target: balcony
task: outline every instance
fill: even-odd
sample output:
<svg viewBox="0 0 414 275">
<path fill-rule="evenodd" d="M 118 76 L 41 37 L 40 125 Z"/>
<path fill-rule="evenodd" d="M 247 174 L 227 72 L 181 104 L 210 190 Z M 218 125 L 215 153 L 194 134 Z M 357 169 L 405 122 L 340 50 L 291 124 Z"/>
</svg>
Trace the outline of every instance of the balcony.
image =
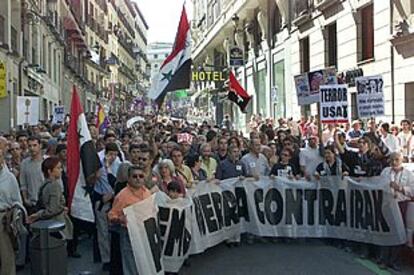
<svg viewBox="0 0 414 275">
<path fill-rule="evenodd" d="M 90 15 L 88 15 L 87 20 L 87 26 L 101 39 L 107 43 L 108 43 L 108 33 L 103 26 L 99 23 Z"/>
<path fill-rule="evenodd" d="M 394 33 L 390 40 L 391 42 L 394 46 L 398 46 L 406 44 L 412 44 L 414 41 L 414 27 L 410 25 L 408 20 L 403 20 L 394 26 Z"/>
<path fill-rule="evenodd" d="M 81 61 L 76 57 L 66 52 L 68 52 L 69 51 L 65 50 L 64 60 L 66 67 L 70 69 L 75 75 L 79 76 L 83 76 L 83 70 Z"/>
<path fill-rule="evenodd" d="M 66 2 L 76 21 L 78 25 L 82 32 L 86 31 L 85 30 L 85 25 L 83 21 L 82 20 L 82 16 L 81 5 L 80 0 L 66 0 Z"/>
<path fill-rule="evenodd" d="M 136 77 L 134 73 L 128 66 L 123 63 L 122 62 L 120 68 L 119 66 L 119 71 L 129 78 L 129 79 L 133 81 L 137 78 Z"/>
<path fill-rule="evenodd" d="M 96 0 L 96 2 L 100 8 L 104 11 L 105 15 L 106 13 L 107 15 L 108 9 L 107 5 L 106 0 Z"/>
<path fill-rule="evenodd" d="M 295 19 L 291 22 L 298 27 L 309 21 L 311 18 L 311 4 L 309 0 L 295 0 L 293 4 L 294 17 Z"/>
<path fill-rule="evenodd" d="M 341 2 L 341 0 L 315 0 L 315 9 L 316 9 L 322 12 L 327 9 L 331 7 L 335 4 L 337 4 Z"/>
<path fill-rule="evenodd" d="M 118 41 L 122 46 L 134 60 L 136 57 L 136 55 L 133 50 L 134 45 L 133 44 L 130 39 L 121 34 L 119 34 L 118 37 Z"/>
<path fill-rule="evenodd" d="M 116 5 L 115 0 L 110 0 L 110 2 L 115 10 L 118 16 L 118 17 L 124 26 L 128 31 L 133 38 L 135 38 L 135 33 L 134 28 L 130 25 L 125 16 L 121 11 L 119 7 Z"/>
</svg>

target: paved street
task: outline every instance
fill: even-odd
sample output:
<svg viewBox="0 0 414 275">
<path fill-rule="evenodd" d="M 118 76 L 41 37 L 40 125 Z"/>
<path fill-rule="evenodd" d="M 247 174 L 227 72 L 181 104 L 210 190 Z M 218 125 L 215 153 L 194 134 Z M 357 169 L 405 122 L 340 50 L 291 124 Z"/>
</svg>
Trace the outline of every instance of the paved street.
<svg viewBox="0 0 414 275">
<path fill-rule="evenodd" d="M 213 274 L 222 275 L 230 274 L 234 275 L 251 274 L 331 274 L 339 275 L 344 274 L 392 274 L 392 273 L 380 270 L 375 263 L 368 260 L 362 260 L 352 253 L 348 253 L 342 250 L 326 245 L 319 241 L 315 240 L 306 243 L 302 242 L 295 242 L 286 244 L 258 243 L 250 246 L 245 244 L 237 248 L 229 248 L 223 244 L 210 249 L 202 254 L 190 257 L 190 265 L 182 268 L 179 274 L 186 275 L 209 275 Z M 84 240 L 81 249 L 83 256 L 81 259 L 69 259 L 69 275 L 90 274 L 84 272 L 88 271 L 92 274 L 99 274 L 106 275 L 106 272 L 102 272 L 100 264 L 93 264 L 90 249 L 91 244 L 89 240 Z M 414 274 L 414 262 L 411 254 L 411 265 L 407 265 L 410 259 L 404 258 L 403 272 L 398 274 Z M 23 271 L 18 272 L 18 275 L 30 275 L 29 264 L 27 268 Z"/>
</svg>

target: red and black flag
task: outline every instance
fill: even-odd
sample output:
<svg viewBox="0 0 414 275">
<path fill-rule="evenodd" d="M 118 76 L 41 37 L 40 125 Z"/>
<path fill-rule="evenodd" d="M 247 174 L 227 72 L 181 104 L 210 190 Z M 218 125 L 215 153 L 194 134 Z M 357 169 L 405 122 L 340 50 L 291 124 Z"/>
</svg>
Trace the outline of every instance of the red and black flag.
<svg viewBox="0 0 414 275">
<path fill-rule="evenodd" d="M 94 217 L 92 204 L 87 189 L 87 184 L 86 179 L 94 176 L 101 167 L 100 161 L 96 151 L 96 148 L 92 140 L 88 127 L 87 121 L 81 105 L 80 99 L 75 87 L 73 87 L 69 126 L 67 136 L 67 164 L 68 186 L 68 206 L 70 209 L 71 216 L 87 221 L 94 222 Z"/>
<path fill-rule="evenodd" d="M 237 80 L 234 75 L 232 71 L 230 71 L 229 76 L 229 88 L 228 99 L 232 101 L 237 104 L 240 108 L 242 112 L 245 112 L 246 107 L 252 98 L 248 94 L 243 88 Z"/>
</svg>

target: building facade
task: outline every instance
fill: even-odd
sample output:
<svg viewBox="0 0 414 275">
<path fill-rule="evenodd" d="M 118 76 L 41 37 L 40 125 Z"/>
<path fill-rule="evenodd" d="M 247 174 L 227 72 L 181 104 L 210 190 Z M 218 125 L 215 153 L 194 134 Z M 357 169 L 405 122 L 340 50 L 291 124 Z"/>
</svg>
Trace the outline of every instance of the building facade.
<svg viewBox="0 0 414 275">
<path fill-rule="evenodd" d="M 150 76 L 151 82 L 156 74 L 159 72 L 160 67 L 164 61 L 172 51 L 172 43 L 160 42 L 153 42 L 148 45 L 148 47 L 147 58 L 148 58 L 151 70 L 150 71 Z"/>
<path fill-rule="evenodd" d="M 6 96 L 0 98 L 0 130 L 7 130 L 16 126 L 16 96 L 32 96 L 39 97 L 39 119 L 45 121 L 49 120 L 55 106 L 61 105 L 65 106 L 65 112 L 69 112 L 72 90 L 76 85 L 86 112 L 95 112 L 95 107 L 98 102 L 103 102 L 114 110 L 127 109 L 127 103 L 139 93 L 145 93 L 149 86 L 149 69 L 146 54 L 148 26 L 137 4 L 130 0 L 2 0 L 0 4 L 0 62 L 6 70 L 5 84 Z"/>
<path fill-rule="evenodd" d="M 388 121 L 398 121 L 404 118 L 414 119 L 414 115 L 412 110 L 414 77 L 409 73 L 414 61 L 413 54 L 413 1 L 405 0 L 390 1 L 370 0 L 223 0 L 214 1 L 203 0 L 194 0 L 194 17 L 192 28 L 194 42 L 193 51 L 193 58 L 195 66 L 210 64 L 217 66 L 227 66 L 227 54 L 229 45 L 238 45 L 244 49 L 245 57 L 245 65 L 234 69 L 239 80 L 253 98 L 246 114 L 240 113 L 237 108 L 227 101 L 211 102 L 213 97 L 208 102 L 215 112 L 217 123 L 221 121 L 223 113 L 229 112 L 240 129 L 245 127 L 252 114 L 261 114 L 265 117 L 292 117 L 297 119 L 302 115 L 317 114 L 316 103 L 309 106 L 298 106 L 294 81 L 294 76 L 303 73 L 325 68 L 334 67 L 349 83 L 351 113 L 354 119 L 357 115 L 355 105 L 356 99 L 355 88 L 352 82 L 355 76 L 363 74 L 365 76 L 382 75 L 384 82 L 385 106 L 385 115 L 382 119 Z"/>
</svg>

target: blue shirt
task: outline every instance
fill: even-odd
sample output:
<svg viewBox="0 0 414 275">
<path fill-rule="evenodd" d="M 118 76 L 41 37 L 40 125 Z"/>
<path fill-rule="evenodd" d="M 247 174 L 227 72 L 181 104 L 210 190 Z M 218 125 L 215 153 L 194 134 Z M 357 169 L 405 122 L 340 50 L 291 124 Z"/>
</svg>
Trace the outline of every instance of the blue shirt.
<svg viewBox="0 0 414 275">
<path fill-rule="evenodd" d="M 233 162 L 228 158 L 220 162 L 220 165 L 217 166 L 215 177 L 220 180 L 225 180 L 225 179 L 237 177 L 242 176 L 246 176 L 246 170 L 247 170 L 244 164 L 240 161 Z"/>
<path fill-rule="evenodd" d="M 94 186 L 94 191 L 99 194 L 102 195 L 110 193 L 114 194 L 114 191 L 109 181 L 109 176 L 116 178 L 116 174 L 118 167 L 119 169 L 120 161 L 118 162 L 115 160 L 111 166 L 111 169 L 113 174 L 108 174 L 108 172 L 105 166 L 105 160 L 106 159 L 102 158 L 100 159 L 102 166 L 100 169 L 100 176 Z"/>
</svg>

